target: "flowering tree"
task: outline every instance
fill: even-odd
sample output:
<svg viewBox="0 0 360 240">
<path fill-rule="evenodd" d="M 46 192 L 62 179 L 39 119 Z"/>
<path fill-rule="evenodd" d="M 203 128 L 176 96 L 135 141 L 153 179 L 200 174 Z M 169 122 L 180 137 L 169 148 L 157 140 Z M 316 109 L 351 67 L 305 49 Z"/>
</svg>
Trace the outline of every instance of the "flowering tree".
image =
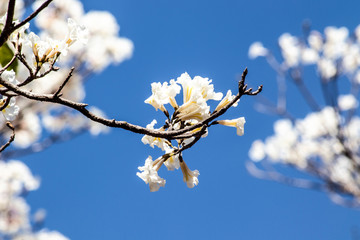
<svg viewBox="0 0 360 240">
<path fill-rule="evenodd" d="M 85 13 L 81 3 L 76 0 L 56 0 L 36 1 L 30 5 L 30 1 L 2 0 L 0 4 L 0 91 L 1 97 L 0 138 L 4 143 L 0 148 L 0 238 L 5 239 L 68 239 L 60 233 L 44 229 L 42 225 L 45 216 L 43 211 L 39 211 L 30 219 L 29 208 L 25 200 L 25 193 L 35 190 L 39 187 L 40 183 L 25 164 L 20 161 L 10 159 L 26 154 L 40 151 L 59 141 L 64 141 L 88 130 L 93 136 L 107 131 L 108 127 L 119 128 L 144 135 L 141 142 L 160 148 L 165 153 L 154 160 L 149 156 L 137 174 L 150 187 L 150 191 L 156 191 L 165 185 L 165 180 L 158 175 L 159 168 L 164 164 L 168 170 L 181 169 L 184 181 L 190 189 L 198 184 L 199 171 L 189 169 L 182 156 L 182 152 L 192 147 L 202 138 L 207 136 L 209 127 L 219 124 L 227 126 L 236 127 L 238 136 L 244 134 L 245 117 L 229 120 L 218 120 L 229 108 L 237 106 L 240 98 L 245 95 L 256 95 L 262 90 L 261 85 L 254 91 L 245 84 L 246 68 L 237 86 L 237 93 L 233 95 L 230 89 L 224 97 L 222 93 L 215 91 L 211 80 L 198 76 L 191 78 L 186 72 L 176 79 L 161 83 L 151 83 L 152 95 L 144 101 L 164 113 L 164 122 L 155 129 L 156 119 L 144 128 L 124 121 L 107 118 L 103 112 L 82 102 L 84 98 L 84 83 L 91 74 L 100 72 L 112 63 L 119 63 L 131 57 L 134 47 L 130 40 L 119 36 L 119 27 L 114 17 L 109 12 L 93 11 Z M 29 22 L 33 19 L 39 33 L 31 31 Z M 210 110 L 209 100 L 220 101 L 213 110 Z M 33 11 L 28 17 L 23 18 L 25 10 L 32 7 Z M 183 90 L 181 102 L 176 96 Z"/>
<path fill-rule="evenodd" d="M 360 80 L 360 25 L 356 29 L 352 35 L 347 28 L 326 27 L 324 33 L 316 31 L 310 31 L 309 26 L 304 26 L 304 36 L 298 37 L 285 33 L 278 40 L 282 59 L 278 61 L 271 51 L 266 48 L 259 42 L 255 42 L 249 48 L 249 58 L 265 57 L 270 66 L 275 70 L 278 90 L 277 99 L 273 102 L 264 98 L 257 107 L 261 111 L 278 115 L 282 118 L 274 123 L 274 135 L 268 137 L 264 140 L 257 140 L 253 142 L 249 155 L 251 160 L 247 164 L 248 171 L 256 177 L 273 180 L 299 187 L 321 190 L 327 192 L 332 200 L 337 203 L 348 206 L 359 206 L 360 199 L 360 119 L 357 115 Z M 286 90 L 288 82 L 293 83 L 301 93 L 304 101 L 308 105 L 309 113 L 302 118 L 296 118 L 287 106 L 287 99 L 290 95 Z M 280 168 L 274 168 L 271 164 L 279 164 L 288 166 L 311 176 L 310 178 L 300 179 L 282 174 Z M 306 69 L 311 66 L 315 66 L 321 93 L 310 87 L 310 82 L 304 80 Z M 323 96 L 323 101 L 316 97 Z"/>
</svg>

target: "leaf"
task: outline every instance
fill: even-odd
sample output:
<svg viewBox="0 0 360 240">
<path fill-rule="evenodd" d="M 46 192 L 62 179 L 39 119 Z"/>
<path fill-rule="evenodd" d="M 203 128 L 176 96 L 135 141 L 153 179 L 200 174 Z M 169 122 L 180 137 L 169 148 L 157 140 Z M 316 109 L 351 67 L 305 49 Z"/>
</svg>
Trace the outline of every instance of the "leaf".
<svg viewBox="0 0 360 240">
<path fill-rule="evenodd" d="M 14 54 L 6 42 L 4 45 L 0 47 L 0 64 L 1 66 L 5 66 L 8 62 L 9 63 L 12 58 Z M 9 67 L 7 70 L 14 70 L 16 72 L 18 65 L 18 63 L 16 59 Z"/>
</svg>

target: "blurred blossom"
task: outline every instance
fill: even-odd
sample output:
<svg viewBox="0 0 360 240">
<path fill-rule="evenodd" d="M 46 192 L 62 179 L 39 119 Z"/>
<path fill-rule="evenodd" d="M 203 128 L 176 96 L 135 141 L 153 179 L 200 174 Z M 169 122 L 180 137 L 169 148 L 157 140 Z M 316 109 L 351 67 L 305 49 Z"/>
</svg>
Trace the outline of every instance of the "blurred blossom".
<svg viewBox="0 0 360 240">
<path fill-rule="evenodd" d="M 337 71 L 336 65 L 335 64 L 332 60 L 324 58 L 318 61 L 318 70 L 321 76 L 325 79 L 330 79 L 336 75 Z"/>
<path fill-rule="evenodd" d="M 294 67 L 298 65 L 300 60 L 301 52 L 301 51 L 298 39 L 288 33 L 283 33 L 279 38 L 279 45 L 281 49 L 281 52 L 285 62 L 288 67 Z"/>
<path fill-rule="evenodd" d="M 321 33 L 320 33 L 316 31 L 311 31 L 308 37 L 309 46 L 313 49 L 317 51 L 320 51 L 322 49 L 323 45 L 323 39 Z"/>
<path fill-rule="evenodd" d="M 46 217 L 47 212 L 46 211 L 45 209 L 38 209 L 33 215 L 33 222 L 34 220 L 35 224 L 39 224 L 43 223 Z"/>
<path fill-rule="evenodd" d="M 268 50 L 263 46 L 261 42 L 255 42 L 250 45 L 248 55 L 250 59 L 254 59 L 261 56 L 262 57 L 266 56 L 268 54 Z"/>
<path fill-rule="evenodd" d="M 68 240 L 70 239 L 66 237 L 60 233 L 56 231 L 41 230 L 41 231 L 35 234 L 36 240 Z"/>
<path fill-rule="evenodd" d="M 318 61 L 319 57 L 318 52 L 315 50 L 311 48 L 306 48 L 302 50 L 302 54 L 301 59 L 302 57 L 302 63 L 307 64 L 314 64 Z"/>
<path fill-rule="evenodd" d="M 253 142 L 249 151 L 249 155 L 250 159 L 254 161 L 255 162 L 261 161 L 265 156 L 265 147 L 264 143 L 260 140 L 257 140 Z"/>
<path fill-rule="evenodd" d="M 345 111 L 359 107 L 358 106 L 358 102 L 354 96 L 355 95 L 349 94 L 345 95 L 340 95 L 338 98 L 338 105 L 340 109 L 340 110 Z"/>
<path fill-rule="evenodd" d="M 27 111 L 23 111 L 22 114 L 22 119 L 21 123 L 16 129 L 16 136 L 14 141 L 14 145 L 21 148 L 25 148 L 29 146 L 37 140 L 39 139 L 41 132 L 41 127 L 39 117 L 35 114 L 31 112 Z"/>
<path fill-rule="evenodd" d="M 30 227 L 29 221 L 28 219 L 29 207 L 26 203 L 23 198 L 18 197 L 14 197 L 14 198 L 9 199 L 8 203 L 5 208 L 1 208 L 0 211 L 0 230 L 2 233 L 9 234 L 13 234 L 18 232 L 22 230 L 22 229 L 26 229 Z"/>
</svg>

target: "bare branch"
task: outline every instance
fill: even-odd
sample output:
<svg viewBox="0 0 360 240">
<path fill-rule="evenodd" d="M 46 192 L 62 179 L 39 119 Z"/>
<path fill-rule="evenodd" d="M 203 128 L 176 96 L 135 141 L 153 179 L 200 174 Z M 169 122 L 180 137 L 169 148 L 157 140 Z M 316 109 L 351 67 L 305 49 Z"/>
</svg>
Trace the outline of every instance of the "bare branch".
<svg viewBox="0 0 360 240">
<path fill-rule="evenodd" d="M 14 28 L 13 19 L 15 8 L 15 6 L 16 0 L 9 0 L 7 13 L 7 17 L 4 28 L 3 29 L 0 36 L 0 47 L 4 44 L 10 35 L 15 29 Z"/>
<path fill-rule="evenodd" d="M 46 1 L 36 10 L 25 19 L 21 22 L 19 24 L 15 25 L 13 31 L 16 30 L 16 29 L 21 27 L 32 20 L 34 18 L 44 9 L 54 0 L 48 0 Z"/>
<path fill-rule="evenodd" d="M 45 8 L 52 2 L 52 0 L 48 0 L 46 1 L 36 10 L 24 20 L 19 23 L 15 25 L 14 26 L 13 20 L 15 5 L 16 0 L 9 0 L 6 23 L 3 30 L 0 36 L 0 47 L 4 44 L 12 33 L 17 29 L 23 26 L 30 21 L 35 17 Z"/>
<path fill-rule="evenodd" d="M 12 133 L 8 141 L 9 142 L 7 142 L 3 145 L 0 147 L 0 152 L 4 151 L 14 140 L 15 138 L 15 130 L 13 126 L 10 122 L 6 122 L 6 126 L 12 130 Z"/>
<path fill-rule="evenodd" d="M 299 179 L 287 177 L 275 171 L 270 171 L 272 172 L 261 170 L 258 168 L 256 166 L 253 162 L 249 161 L 246 162 L 246 167 L 249 173 L 255 177 L 260 178 L 258 179 L 270 180 L 278 182 L 284 184 L 300 188 L 303 188 L 317 190 L 326 191 L 327 189 L 325 185 L 320 183 L 307 180 L 303 179 Z"/>
<path fill-rule="evenodd" d="M 9 68 L 12 63 L 16 60 L 16 55 L 14 55 L 10 61 L 0 70 L 0 75 Z"/>
<path fill-rule="evenodd" d="M 231 102 L 227 105 L 218 111 L 212 113 L 209 117 L 198 123 L 188 127 L 179 130 L 165 131 L 152 130 L 122 121 L 117 121 L 114 119 L 108 119 L 100 117 L 94 114 L 86 109 L 87 104 L 75 102 L 61 97 L 55 98 L 54 99 L 53 94 L 40 94 L 21 89 L 21 88 L 4 80 L 0 76 L 0 83 L 11 91 L 26 98 L 31 99 L 36 101 L 56 103 L 62 105 L 69 107 L 81 113 L 88 118 L 94 121 L 110 127 L 120 128 L 131 131 L 135 133 L 144 134 L 149 135 L 155 137 L 159 137 L 167 139 L 173 139 L 177 136 L 184 133 L 189 132 L 195 129 L 206 125 L 218 117 L 222 115 L 234 104 L 244 95 L 252 95 L 251 91 L 246 90 L 247 86 L 244 84 L 247 71 L 245 68 L 242 79 L 239 83 L 239 92 Z M 261 88 L 260 86 L 256 92 L 260 92 Z"/>
<path fill-rule="evenodd" d="M 63 83 L 62 83 L 58 89 L 53 95 L 54 98 L 57 98 L 61 96 L 61 92 L 62 90 L 65 86 L 71 77 L 74 70 L 74 67 L 72 67 L 67 77 Z"/>
</svg>

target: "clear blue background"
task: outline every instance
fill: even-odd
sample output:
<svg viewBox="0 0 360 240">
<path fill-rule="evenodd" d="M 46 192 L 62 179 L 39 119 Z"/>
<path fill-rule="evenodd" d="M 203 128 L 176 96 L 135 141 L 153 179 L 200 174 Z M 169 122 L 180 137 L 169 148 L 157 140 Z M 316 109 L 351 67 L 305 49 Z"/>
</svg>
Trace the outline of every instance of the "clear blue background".
<svg viewBox="0 0 360 240">
<path fill-rule="evenodd" d="M 85 134 L 71 141 L 56 145 L 41 153 L 28 156 L 22 158 L 42 180 L 41 188 L 28 196 L 32 209 L 45 208 L 48 212 L 46 227 L 59 231 L 72 239 L 100 240 L 99 239 L 244 239 L 258 240 L 269 239 L 283 240 L 324 239 L 328 240 L 360 239 L 360 216 L 358 210 L 343 208 L 332 203 L 324 193 L 288 187 L 277 183 L 264 181 L 251 177 L 244 167 L 249 147 L 253 140 L 271 135 L 274 117 L 260 114 L 253 109 L 256 98 L 247 97 L 241 99 L 239 106 L 225 115 L 228 119 L 244 116 L 247 120 L 244 137 L 237 137 L 235 129 L 217 126 L 210 128 L 209 136 L 184 153 L 184 157 L 190 168 L 200 170 L 199 185 L 193 189 L 188 189 L 182 180 L 181 171 L 169 172 L 162 168 L 159 174 L 167 180 L 166 187 L 155 193 L 150 193 L 147 185 L 136 176 L 137 167 L 143 164 L 148 155 L 156 157 L 161 153 L 141 143 L 141 136 L 114 128 L 109 134 L 95 137 Z M 198 75 L 211 78 L 217 91 L 236 90 L 236 78 L 246 66 L 249 70 L 248 81 L 250 86 L 264 85 L 264 95 L 273 96 L 275 91 L 275 74 L 263 60 L 249 60 L 247 54 L 249 45 L 258 39 L 271 49 L 277 49 L 277 39 L 284 32 L 300 35 L 303 20 L 310 19 L 313 28 L 322 31 L 327 25 L 346 26 L 352 31 L 359 23 L 360 1 L 310 0 L 239 1 L 185 0 L 180 1 L 160 0 L 100 0 L 83 1 L 86 10 L 106 10 L 115 15 L 121 27 L 120 34 L 131 39 L 135 45 L 134 57 L 130 60 L 93 77 L 87 86 L 86 102 L 101 108 L 111 117 L 144 126 L 156 118 L 160 122 L 165 118 L 143 102 L 151 93 L 150 84 L 155 81 L 168 81 L 186 71 L 192 76 Z M 308 109 L 300 107 L 295 114 L 301 118 Z M 316 83 L 315 73 L 307 80 Z"/>
</svg>

